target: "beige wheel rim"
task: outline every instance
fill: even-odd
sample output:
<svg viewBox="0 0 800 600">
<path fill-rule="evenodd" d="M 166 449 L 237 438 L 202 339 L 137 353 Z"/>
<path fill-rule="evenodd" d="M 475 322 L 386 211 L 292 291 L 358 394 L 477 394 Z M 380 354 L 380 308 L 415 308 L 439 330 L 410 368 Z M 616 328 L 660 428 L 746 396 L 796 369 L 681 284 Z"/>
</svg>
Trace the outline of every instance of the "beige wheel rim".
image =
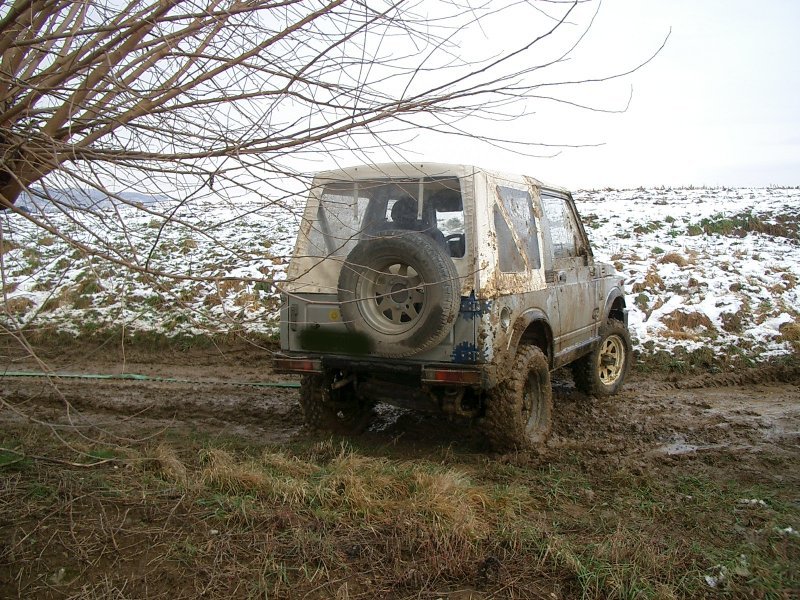
<svg viewBox="0 0 800 600">
<path fill-rule="evenodd" d="M 612 335 L 603 340 L 600 350 L 598 360 L 598 375 L 601 382 L 605 385 L 613 385 L 620 377 L 623 371 L 625 363 L 625 342 L 619 335 Z"/>
</svg>

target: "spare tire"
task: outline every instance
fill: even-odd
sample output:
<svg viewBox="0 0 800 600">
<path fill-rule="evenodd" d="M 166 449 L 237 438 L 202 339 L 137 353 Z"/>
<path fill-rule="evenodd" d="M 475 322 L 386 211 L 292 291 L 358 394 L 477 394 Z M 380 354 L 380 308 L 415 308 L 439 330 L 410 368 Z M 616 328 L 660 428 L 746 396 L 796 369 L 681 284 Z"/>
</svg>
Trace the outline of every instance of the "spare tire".
<svg viewBox="0 0 800 600">
<path fill-rule="evenodd" d="M 420 353 L 438 344 L 447 335 L 458 313 L 460 301 L 460 284 L 455 266 L 444 250 L 429 237 L 419 232 L 403 230 L 387 230 L 359 242 L 347 257 L 338 280 L 338 297 L 342 317 L 349 331 L 367 336 L 372 343 L 372 352 L 383 357 L 403 357 Z"/>
</svg>

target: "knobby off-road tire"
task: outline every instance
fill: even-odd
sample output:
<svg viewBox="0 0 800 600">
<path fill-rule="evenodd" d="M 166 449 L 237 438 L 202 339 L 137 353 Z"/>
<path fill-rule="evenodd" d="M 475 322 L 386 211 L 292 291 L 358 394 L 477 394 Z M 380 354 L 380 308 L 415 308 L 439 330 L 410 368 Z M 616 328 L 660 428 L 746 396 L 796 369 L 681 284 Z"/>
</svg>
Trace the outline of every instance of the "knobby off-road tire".
<svg viewBox="0 0 800 600">
<path fill-rule="evenodd" d="M 308 375 L 301 378 L 300 393 L 300 403 L 304 416 L 304 422 L 311 429 L 327 431 L 345 435 L 353 435 L 363 432 L 369 425 L 373 413 L 371 405 L 362 402 L 352 394 L 345 393 L 340 390 L 331 390 L 329 385 L 322 376 L 314 375 Z"/>
<path fill-rule="evenodd" d="M 614 319 L 608 319 L 600 330 L 600 341 L 598 345 L 591 353 L 572 364 L 571 368 L 576 388 L 586 394 L 601 397 L 613 395 L 620 391 L 630 369 L 633 359 L 632 355 L 630 334 L 623 323 Z"/>
<path fill-rule="evenodd" d="M 531 449 L 543 445 L 549 435 L 552 423 L 552 393 L 549 368 L 546 358 L 538 347 L 521 346 L 518 351 L 511 370 L 506 379 L 492 390 L 488 399 L 483 425 L 486 436 L 493 449 L 499 451 Z"/>
<path fill-rule="evenodd" d="M 350 253 L 342 267 L 338 283 L 338 299 L 343 320 L 350 331 L 367 336 L 372 343 L 372 353 L 385 357 L 402 357 L 414 355 L 434 347 L 446 336 L 457 316 L 460 304 L 460 282 L 453 261 L 438 244 L 422 233 L 402 230 L 389 230 L 378 233 L 373 238 L 359 242 Z"/>
</svg>

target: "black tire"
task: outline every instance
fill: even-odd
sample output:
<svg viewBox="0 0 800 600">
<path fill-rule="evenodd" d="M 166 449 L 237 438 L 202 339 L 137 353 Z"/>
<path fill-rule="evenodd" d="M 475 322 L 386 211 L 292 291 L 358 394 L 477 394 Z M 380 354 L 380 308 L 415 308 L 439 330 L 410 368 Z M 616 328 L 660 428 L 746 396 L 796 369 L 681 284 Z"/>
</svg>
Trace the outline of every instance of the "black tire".
<svg viewBox="0 0 800 600">
<path fill-rule="evenodd" d="M 401 230 L 389 230 L 378 233 L 373 238 L 359 242 L 349 254 L 339 276 L 338 285 L 338 299 L 343 320 L 350 331 L 367 336 L 372 344 L 372 353 L 385 357 L 403 357 L 420 353 L 438 344 L 447 335 L 458 313 L 460 302 L 460 282 L 453 262 L 443 249 L 423 233 Z"/>
<path fill-rule="evenodd" d="M 483 425 L 487 438 L 494 450 L 500 451 L 530 449 L 544 444 L 549 436 L 552 424 L 552 393 L 549 368 L 546 358 L 538 347 L 522 346 L 518 351 L 509 376 L 491 391 L 487 403 Z"/>
<path fill-rule="evenodd" d="M 571 367 L 576 388 L 586 394 L 598 397 L 604 397 L 616 394 L 621 390 L 631 366 L 633 360 L 630 334 L 623 323 L 614 319 L 608 319 L 600 330 L 600 342 L 591 353 L 574 362 Z"/>
<path fill-rule="evenodd" d="M 373 414 L 371 405 L 360 400 L 353 394 L 348 392 L 347 388 L 332 391 L 330 384 L 324 377 L 317 375 L 308 375 L 301 378 L 300 393 L 300 403 L 304 416 L 304 422 L 311 429 L 322 430 L 347 435 L 354 435 L 362 432 L 368 427 Z"/>
</svg>

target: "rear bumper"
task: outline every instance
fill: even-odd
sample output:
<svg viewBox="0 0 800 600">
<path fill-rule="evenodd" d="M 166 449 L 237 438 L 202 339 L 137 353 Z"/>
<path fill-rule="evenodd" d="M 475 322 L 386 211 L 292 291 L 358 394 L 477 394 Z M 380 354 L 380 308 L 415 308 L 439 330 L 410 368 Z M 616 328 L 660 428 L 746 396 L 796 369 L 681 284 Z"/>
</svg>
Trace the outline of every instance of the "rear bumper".
<svg viewBox="0 0 800 600">
<path fill-rule="evenodd" d="M 386 375 L 396 379 L 399 375 L 411 385 L 419 384 L 476 387 L 483 387 L 485 382 L 484 368 L 473 365 L 466 366 L 437 363 L 416 363 L 392 359 L 373 359 L 366 357 L 327 355 L 323 356 L 311 355 L 278 354 L 274 359 L 274 370 L 278 373 L 288 373 L 312 375 L 321 375 L 330 370 L 345 370 L 356 373 L 363 373 L 376 378 Z"/>
</svg>

